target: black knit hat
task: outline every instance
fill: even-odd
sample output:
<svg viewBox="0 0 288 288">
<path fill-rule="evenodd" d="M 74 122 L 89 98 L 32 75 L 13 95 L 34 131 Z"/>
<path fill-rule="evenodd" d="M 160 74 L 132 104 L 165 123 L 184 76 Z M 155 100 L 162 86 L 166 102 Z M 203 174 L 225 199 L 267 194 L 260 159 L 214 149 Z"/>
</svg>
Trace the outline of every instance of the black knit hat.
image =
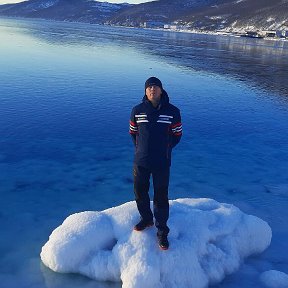
<svg viewBox="0 0 288 288">
<path fill-rule="evenodd" d="M 147 87 L 155 85 L 156 86 L 160 87 L 162 91 L 163 89 L 162 84 L 160 80 L 158 78 L 154 77 L 151 77 L 147 79 L 145 83 L 145 91 Z"/>
</svg>

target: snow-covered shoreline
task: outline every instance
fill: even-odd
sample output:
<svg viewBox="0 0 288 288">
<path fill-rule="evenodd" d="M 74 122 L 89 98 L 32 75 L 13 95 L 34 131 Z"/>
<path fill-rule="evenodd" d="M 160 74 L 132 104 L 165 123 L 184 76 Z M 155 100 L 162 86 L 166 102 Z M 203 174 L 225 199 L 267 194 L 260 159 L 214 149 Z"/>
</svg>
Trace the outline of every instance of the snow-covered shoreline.
<svg viewBox="0 0 288 288">
<path fill-rule="evenodd" d="M 203 31 L 194 29 L 180 29 L 158 28 L 148 28 L 132 26 L 126 26 L 107 24 L 99 24 L 86 22 L 76 21 L 65 21 L 67 20 L 62 21 L 58 20 L 41 18 L 28 18 L 24 17 L 4 16 L 0 16 L 0 19 L 16 19 L 27 21 L 39 21 L 37 20 L 44 21 L 54 22 L 65 23 L 86 24 L 99 26 L 129 29 L 139 29 L 157 31 L 162 31 L 176 33 L 183 33 L 209 35 L 220 36 L 239 37 L 243 37 L 240 35 L 245 33 L 245 29 L 239 29 L 232 32 L 222 31 Z M 258 37 L 248 37 L 259 40 L 264 40 L 284 42 L 288 42 L 288 38 L 270 37 L 256 38 Z"/>
<path fill-rule="evenodd" d="M 143 29 L 154 30 L 171 32 L 182 33 L 198 34 L 209 35 L 221 36 L 238 37 L 243 37 L 243 34 L 246 32 L 242 30 L 241 30 L 233 32 L 229 32 L 223 31 L 224 32 L 218 31 L 205 31 L 195 30 L 181 29 L 177 29 L 157 28 L 141 28 Z M 288 41 L 288 38 L 282 38 L 274 37 L 276 38 L 270 37 L 262 37 L 260 38 L 256 37 L 252 37 L 246 36 L 247 38 L 251 38 L 260 40 L 264 40 L 286 42 Z M 114 26 L 117 27 L 124 27 L 122 26 Z M 132 28 L 138 28 L 136 27 L 129 27 Z"/>
</svg>

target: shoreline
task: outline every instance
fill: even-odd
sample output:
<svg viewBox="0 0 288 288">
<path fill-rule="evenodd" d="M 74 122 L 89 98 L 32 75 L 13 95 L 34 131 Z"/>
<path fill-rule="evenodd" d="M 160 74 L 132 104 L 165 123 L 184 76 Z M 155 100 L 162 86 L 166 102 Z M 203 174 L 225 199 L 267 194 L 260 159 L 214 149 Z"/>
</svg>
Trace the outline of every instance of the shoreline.
<svg viewBox="0 0 288 288">
<path fill-rule="evenodd" d="M 179 29 L 159 28 L 153 28 L 133 27 L 127 27 L 130 28 L 137 28 L 146 30 L 150 30 L 163 31 L 180 33 L 199 34 L 207 35 L 222 36 L 232 37 L 239 38 L 247 38 L 261 40 L 267 40 L 284 42 L 288 42 L 288 38 L 270 37 L 255 37 L 240 35 L 240 32 L 228 32 L 222 31 L 224 32 L 218 31 L 207 31 L 193 30 Z M 126 27 L 124 26 L 115 26 L 116 27 Z M 245 32 L 241 32 L 242 34 Z M 111 25 L 113 28 L 114 26 Z"/>
<path fill-rule="evenodd" d="M 244 35 L 245 31 L 241 30 L 236 31 L 232 32 L 222 31 L 206 31 L 194 30 L 182 29 L 160 28 L 151 28 L 131 26 L 127 26 L 107 24 L 92 23 L 88 22 L 78 21 L 72 21 L 52 19 L 38 18 L 30 18 L 24 17 L 10 16 L 0 15 L 0 19 L 12 19 L 28 21 L 30 20 L 35 21 L 35 20 L 55 22 L 64 23 L 87 24 L 108 27 L 120 28 L 129 29 L 139 29 L 144 30 L 159 31 L 177 33 L 184 33 L 195 34 L 206 35 L 223 36 L 239 38 L 246 38 L 269 41 L 280 42 L 288 42 L 288 37 L 284 38 L 276 37 L 253 37 Z"/>
</svg>

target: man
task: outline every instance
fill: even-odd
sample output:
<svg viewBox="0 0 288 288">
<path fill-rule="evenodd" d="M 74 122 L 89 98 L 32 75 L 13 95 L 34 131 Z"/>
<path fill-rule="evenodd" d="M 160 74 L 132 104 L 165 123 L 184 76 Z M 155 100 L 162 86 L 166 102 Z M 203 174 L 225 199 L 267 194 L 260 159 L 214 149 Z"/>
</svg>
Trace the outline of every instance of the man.
<svg viewBox="0 0 288 288">
<path fill-rule="evenodd" d="M 153 218 L 154 213 L 155 220 L 155 224 L 158 230 L 157 234 L 159 246 L 163 251 L 169 248 L 168 236 L 169 230 L 167 224 L 169 213 L 168 191 L 172 148 L 178 144 L 182 135 L 182 128 L 180 112 L 178 108 L 169 103 L 169 96 L 163 88 L 161 81 L 155 77 L 150 77 L 145 83 L 145 94 L 141 104 L 135 106 L 132 110 L 130 121 L 130 133 L 136 148 L 135 149 L 134 167 L 133 171 L 134 175 L 134 190 L 137 206 L 141 219 L 139 223 L 134 226 L 134 230 L 141 231 L 146 228 L 154 225 Z M 153 214 L 150 206 L 149 190 L 150 180 L 150 176 L 152 174 L 154 191 L 153 205 Z"/>
</svg>

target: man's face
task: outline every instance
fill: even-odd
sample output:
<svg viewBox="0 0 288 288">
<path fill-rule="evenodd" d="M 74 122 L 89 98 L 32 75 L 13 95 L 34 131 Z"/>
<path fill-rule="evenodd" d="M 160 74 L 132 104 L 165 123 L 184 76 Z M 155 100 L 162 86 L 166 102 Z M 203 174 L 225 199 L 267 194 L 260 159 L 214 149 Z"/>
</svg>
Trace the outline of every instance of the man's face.
<svg viewBox="0 0 288 288">
<path fill-rule="evenodd" d="M 160 101 L 161 96 L 162 92 L 161 88 L 155 85 L 151 85 L 153 86 L 148 86 L 146 89 L 146 95 L 149 101 L 151 101 L 153 103 L 159 103 Z"/>
</svg>

